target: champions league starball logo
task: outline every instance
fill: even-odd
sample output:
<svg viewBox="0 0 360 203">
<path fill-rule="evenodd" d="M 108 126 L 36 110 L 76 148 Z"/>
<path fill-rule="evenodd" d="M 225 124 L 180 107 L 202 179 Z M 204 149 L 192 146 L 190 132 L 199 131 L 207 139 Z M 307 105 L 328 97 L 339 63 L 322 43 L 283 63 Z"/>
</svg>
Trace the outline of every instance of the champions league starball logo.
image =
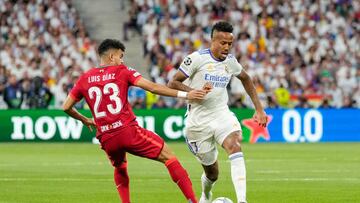
<svg viewBox="0 0 360 203">
<path fill-rule="evenodd" d="M 246 127 L 249 128 L 250 132 L 249 142 L 251 143 L 255 143 L 261 138 L 265 139 L 267 141 L 271 140 L 270 139 L 270 135 L 268 130 L 266 126 L 265 128 L 260 126 L 259 125 L 253 118 L 248 118 L 250 119 L 246 119 L 242 120 L 242 124 Z M 272 120 L 272 115 L 268 115 L 267 123 L 267 127 L 269 124 Z"/>
<path fill-rule="evenodd" d="M 184 61 L 184 64 L 188 66 L 192 63 L 192 61 L 190 57 L 186 57 Z"/>
</svg>

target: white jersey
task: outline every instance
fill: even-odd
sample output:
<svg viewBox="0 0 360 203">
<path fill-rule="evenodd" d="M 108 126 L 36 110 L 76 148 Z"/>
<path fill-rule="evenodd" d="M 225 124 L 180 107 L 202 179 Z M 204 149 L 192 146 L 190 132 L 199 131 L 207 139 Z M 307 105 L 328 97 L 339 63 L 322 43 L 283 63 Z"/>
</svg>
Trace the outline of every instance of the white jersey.
<svg viewBox="0 0 360 203">
<path fill-rule="evenodd" d="M 218 116 L 221 111 L 229 111 L 228 104 L 228 98 L 227 87 L 232 77 L 240 74 L 243 68 L 238 62 L 234 56 L 230 54 L 227 57 L 224 61 L 219 61 L 212 56 L 210 49 L 206 49 L 194 52 L 186 57 L 178 69 L 181 71 L 188 77 L 189 81 L 188 86 L 195 89 L 202 89 L 202 88 L 206 82 L 211 82 L 213 86 L 212 91 L 206 95 L 205 99 L 200 103 L 192 101 L 189 101 L 188 114 L 188 118 L 200 125 L 208 120 Z"/>
</svg>

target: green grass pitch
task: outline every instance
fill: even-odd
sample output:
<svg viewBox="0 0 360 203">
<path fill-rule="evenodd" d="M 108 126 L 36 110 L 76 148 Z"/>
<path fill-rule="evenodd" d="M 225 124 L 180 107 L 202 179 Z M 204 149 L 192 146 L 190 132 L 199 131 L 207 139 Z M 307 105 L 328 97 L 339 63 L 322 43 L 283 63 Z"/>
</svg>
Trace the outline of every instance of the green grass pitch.
<svg viewBox="0 0 360 203">
<path fill-rule="evenodd" d="M 246 159 L 248 199 L 248 203 L 307 203 L 311 202 L 318 203 L 351 203 L 360 202 L 360 143 L 322 143 L 318 144 L 243 144 Z M 12 144 L 4 143 L 0 145 L 0 203 L 57 203 L 91 203 L 120 202 L 113 181 L 113 170 L 104 153 L 98 145 L 88 144 L 62 143 L 58 144 L 50 143 L 20 143 Z M 171 180 L 166 169 L 161 163 L 132 156 L 128 156 L 131 191 L 131 198 L 134 203 L 185 203 L 184 199 L 177 187 Z M 200 177 L 202 172 L 201 167 L 189 151 L 184 143 L 171 143 L 170 146 L 190 174 L 197 195 L 200 195 Z M 214 197 L 223 196 L 228 197 L 235 201 L 235 195 L 230 176 L 230 165 L 224 151 L 220 149 L 219 159 L 220 167 L 220 175 L 213 191 Z"/>
</svg>

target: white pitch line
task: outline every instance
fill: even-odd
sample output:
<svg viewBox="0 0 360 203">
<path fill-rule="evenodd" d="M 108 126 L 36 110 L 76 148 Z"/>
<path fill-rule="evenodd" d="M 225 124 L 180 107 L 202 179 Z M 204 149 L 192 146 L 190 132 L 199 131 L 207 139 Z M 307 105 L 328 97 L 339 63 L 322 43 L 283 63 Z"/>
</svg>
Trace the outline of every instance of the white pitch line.
<svg viewBox="0 0 360 203">
<path fill-rule="evenodd" d="M 23 164 L 15 163 L 0 163 L 0 166 L 36 166 L 85 166 L 102 165 L 110 165 L 110 162 L 66 162 L 68 163 L 64 162 L 63 163 L 59 162 L 53 163 L 51 162 L 44 162 L 40 163 L 21 163 Z"/>
<path fill-rule="evenodd" d="M 332 182 L 330 181 L 348 182 L 356 182 L 360 181 L 360 178 L 270 178 L 268 179 L 249 179 L 246 181 L 263 182 L 287 182 L 285 181 L 292 182 L 323 182 L 327 181 Z"/>
<path fill-rule="evenodd" d="M 280 174 L 289 172 L 294 173 L 299 173 L 303 172 L 310 173 L 347 173 L 354 172 L 354 170 L 338 169 L 340 170 L 309 170 L 303 169 L 305 170 L 255 170 L 255 173 L 264 174 Z"/>
<path fill-rule="evenodd" d="M 99 178 L 95 179 L 87 178 L 0 178 L 0 182 L 2 181 L 7 182 L 18 181 L 22 182 L 35 181 L 40 181 L 57 182 L 106 182 L 114 180 L 112 179 L 107 179 Z"/>
</svg>

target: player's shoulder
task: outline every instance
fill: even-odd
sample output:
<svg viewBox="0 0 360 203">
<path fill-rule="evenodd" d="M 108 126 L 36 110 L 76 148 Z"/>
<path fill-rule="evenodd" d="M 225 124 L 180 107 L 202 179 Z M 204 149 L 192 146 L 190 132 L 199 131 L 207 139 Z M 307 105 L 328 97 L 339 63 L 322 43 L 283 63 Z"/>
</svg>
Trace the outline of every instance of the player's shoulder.
<svg viewBox="0 0 360 203">
<path fill-rule="evenodd" d="M 229 63 L 234 63 L 238 62 L 236 58 L 233 54 L 228 54 L 227 59 L 226 57 L 226 62 Z"/>
<path fill-rule="evenodd" d="M 85 72 L 82 76 L 84 78 L 91 76 L 104 74 L 107 73 L 115 73 L 121 70 L 127 70 L 127 67 L 123 65 L 120 65 L 116 66 L 106 66 L 94 67 Z"/>
<path fill-rule="evenodd" d="M 228 54 L 227 58 L 230 59 L 236 59 L 234 55 L 232 54 Z"/>
<path fill-rule="evenodd" d="M 133 72 L 137 72 L 137 70 L 131 67 L 127 66 L 126 67 L 125 65 L 121 67 L 123 68 L 127 71 Z"/>
<path fill-rule="evenodd" d="M 97 67 L 93 67 L 91 68 L 85 72 L 83 72 L 85 73 L 81 76 L 92 75 L 97 73 L 102 69 Z"/>
<path fill-rule="evenodd" d="M 122 64 L 118 65 L 111 66 L 105 67 L 109 70 L 107 71 L 114 71 L 129 70 L 127 68 L 129 67 L 125 66 L 127 65 Z"/>
<path fill-rule="evenodd" d="M 208 48 L 206 49 L 201 49 L 197 51 L 196 52 L 200 55 L 209 55 L 210 53 L 210 49 Z"/>
<path fill-rule="evenodd" d="M 137 78 L 138 77 L 142 75 L 135 69 L 131 67 L 125 65 L 121 65 L 121 70 L 123 70 L 128 76 Z"/>
<path fill-rule="evenodd" d="M 121 65 L 110 66 L 104 67 L 102 71 L 101 68 L 98 68 L 100 73 L 102 72 L 109 73 L 123 73 L 134 72 L 134 69 L 131 68 L 123 64 L 119 64 Z"/>
<path fill-rule="evenodd" d="M 210 54 L 210 50 L 208 49 L 200 49 L 202 50 L 198 50 L 193 52 L 188 55 L 187 56 L 185 62 L 187 59 L 187 61 L 191 60 L 195 61 L 207 56 L 208 55 Z"/>
</svg>

